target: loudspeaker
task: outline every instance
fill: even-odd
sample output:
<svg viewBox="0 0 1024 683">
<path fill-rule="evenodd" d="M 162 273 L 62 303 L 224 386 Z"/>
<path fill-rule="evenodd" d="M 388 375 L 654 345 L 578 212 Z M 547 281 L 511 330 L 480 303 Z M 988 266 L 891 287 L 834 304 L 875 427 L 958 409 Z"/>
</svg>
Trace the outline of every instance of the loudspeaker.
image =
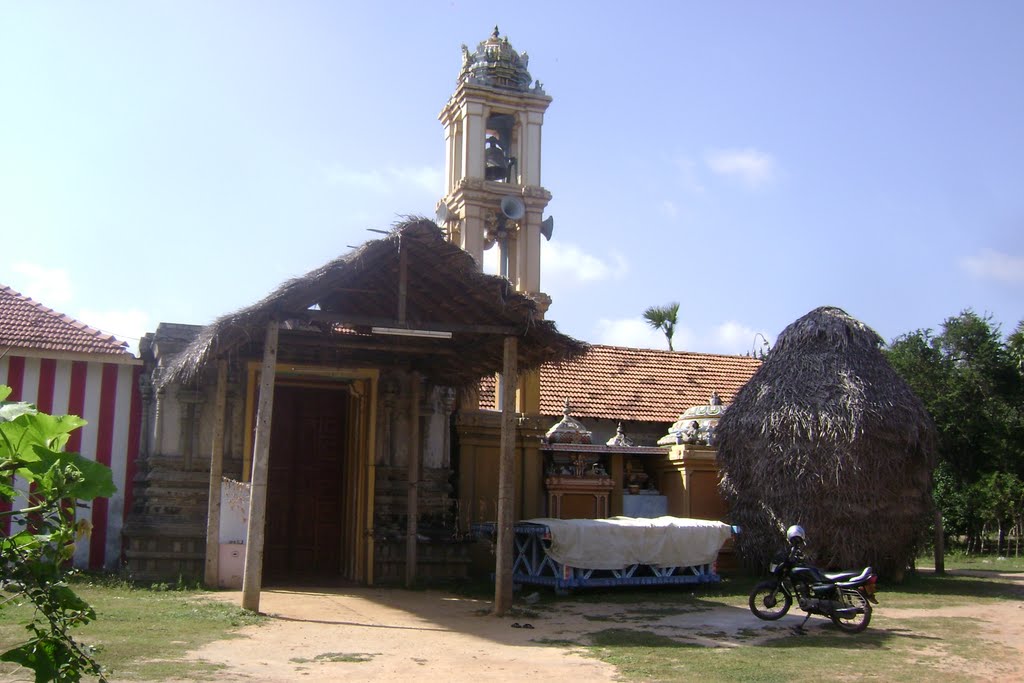
<svg viewBox="0 0 1024 683">
<path fill-rule="evenodd" d="M 436 222 L 439 226 L 443 226 L 448 220 L 450 216 L 450 211 L 447 205 L 442 200 L 437 207 L 436 212 Z"/>
<path fill-rule="evenodd" d="M 502 214 L 507 218 L 511 220 L 518 220 L 525 215 L 525 205 L 519 198 L 511 196 L 507 196 L 501 199 L 500 207 Z"/>
<path fill-rule="evenodd" d="M 550 241 L 553 233 L 553 223 L 554 225 L 553 217 L 547 217 L 542 223 L 540 229 L 541 234 L 545 237 L 547 241 Z"/>
</svg>

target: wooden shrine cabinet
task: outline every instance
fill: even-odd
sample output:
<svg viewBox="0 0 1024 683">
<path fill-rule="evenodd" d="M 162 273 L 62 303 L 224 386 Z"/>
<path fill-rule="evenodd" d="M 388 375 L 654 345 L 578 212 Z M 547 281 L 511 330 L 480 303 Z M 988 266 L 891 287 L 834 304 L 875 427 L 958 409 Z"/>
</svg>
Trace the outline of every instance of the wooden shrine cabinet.
<svg viewBox="0 0 1024 683">
<path fill-rule="evenodd" d="M 545 479 L 548 504 L 548 516 L 560 519 L 596 519 L 609 517 L 609 500 L 615 483 L 607 474 L 602 464 L 592 461 L 594 457 L 587 454 L 570 454 L 572 465 L 562 468 L 548 469 L 553 473 Z"/>
</svg>

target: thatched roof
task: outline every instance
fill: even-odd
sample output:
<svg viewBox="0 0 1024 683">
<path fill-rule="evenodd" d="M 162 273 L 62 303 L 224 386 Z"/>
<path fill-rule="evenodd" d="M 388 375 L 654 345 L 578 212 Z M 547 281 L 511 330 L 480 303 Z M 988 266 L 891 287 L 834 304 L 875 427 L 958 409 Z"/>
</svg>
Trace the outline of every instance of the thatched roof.
<svg viewBox="0 0 1024 683">
<path fill-rule="evenodd" d="M 281 323 L 278 362 L 339 366 L 397 366 L 419 372 L 435 384 L 458 387 L 474 384 L 482 376 L 502 370 L 504 336 L 517 335 L 519 369 L 533 369 L 544 363 L 571 359 L 586 350 L 586 344 L 558 332 L 554 324 L 540 318 L 534 301 L 515 291 L 506 279 L 481 273 L 473 257 L 445 239 L 439 228 L 427 219 L 411 219 L 400 224 L 382 238 L 368 243 L 299 278 L 288 281 L 261 301 L 220 318 L 205 328 L 165 372 L 162 383 L 192 381 L 216 357 L 260 358 L 266 326 L 273 317 Z M 452 332 L 451 339 L 373 334 L 372 327 Z"/>
<path fill-rule="evenodd" d="M 730 521 L 744 528 L 737 541 L 741 553 L 751 565 L 765 564 L 784 544 L 783 530 L 790 524 L 802 524 L 819 563 L 826 566 L 855 566 L 869 563 L 891 576 L 902 574 L 926 525 L 931 505 L 931 475 L 935 461 L 935 428 L 922 403 L 884 358 L 880 335 L 838 308 L 822 306 L 787 326 L 759 369 L 741 391 L 716 428 L 722 492 L 730 508 Z"/>
</svg>

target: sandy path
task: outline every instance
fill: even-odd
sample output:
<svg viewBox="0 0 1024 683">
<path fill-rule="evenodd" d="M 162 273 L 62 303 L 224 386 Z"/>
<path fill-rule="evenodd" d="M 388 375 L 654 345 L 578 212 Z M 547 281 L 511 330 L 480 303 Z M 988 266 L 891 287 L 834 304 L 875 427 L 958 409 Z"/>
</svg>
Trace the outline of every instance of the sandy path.
<svg viewBox="0 0 1024 683">
<path fill-rule="evenodd" d="M 188 656 L 225 665 L 227 669 L 216 676 L 219 681 L 292 681 L 304 679 L 337 681 L 364 680 L 444 680 L 506 681 L 516 679 L 536 681 L 564 681 L 570 678 L 594 681 L 614 681 L 615 668 L 566 648 L 541 645 L 535 640 L 560 638 L 550 620 L 530 622 L 536 628 L 510 628 L 516 619 L 488 617 L 489 604 L 432 591 L 405 591 L 368 588 L 329 592 L 264 591 L 261 598 L 261 611 L 273 617 L 268 623 L 243 630 L 244 638 L 213 642 Z M 239 593 L 219 593 L 219 597 L 239 604 Z M 343 657 L 362 661 L 323 661 Z"/>
<path fill-rule="evenodd" d="M 628 605 L 564 601 L 553 610 L 548 604 L 537 617 L 514 616 L 500 619 L 488 615 L 490 603 L 433 591 L 411 591 L 368 588 L 350 588 L 315 592 L 272 590 L 262 593 L 261 610 L 272 617 L 267 623 L 241 630 L 241 638 L 213 642 L 187 656 L 223 665 L 218 681 L 377 680 L 565 681 L 569 680 L 616 681 L 616 668 L 583 655 L 581 649 L 564 643 L 580 641 L 582 635 L 610 628 L 637 628 L 713 647 L 748 646 L 787 635 L 791 627 L 800 623 L 804 614 L 797 609 L 778 622 L 758 622 L 745 608 L 721 606 L 683 611 L 662 609 L 655 592 L 649 602 Z M 971 663 L 978 680 L 1024 680 L 1024 603 L 1006 601 L 978 606 L 963 606 L 934 609 L 903 609 L 884 606 L 884 595 L 870 629 L 887 631 L 896 639 L 906 634 L 900 620 L 922 617 L 964 617 L 964 628 L 981 638 L 1009 648 L 1016 654 L 999 664 Z M 816 616 L 808 623 L 809 630 L 832 628 L 828 621 Z M 240 593 L 217 593 L 218 598 L 240 604 Z M 1007 582 L 1020 582 L 1022 575 L 1005 575 Z M 512 623 L 528 623 L 535 628 L 512 628 Z"/>
</svg>

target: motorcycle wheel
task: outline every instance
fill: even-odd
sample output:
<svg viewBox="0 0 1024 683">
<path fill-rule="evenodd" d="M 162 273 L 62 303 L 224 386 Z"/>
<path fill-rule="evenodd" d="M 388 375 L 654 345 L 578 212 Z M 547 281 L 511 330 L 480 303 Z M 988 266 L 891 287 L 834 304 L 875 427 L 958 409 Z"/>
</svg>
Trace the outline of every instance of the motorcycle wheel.
<svg viewBox="0 0 1024 683">
<path fill-rule="evenodd" d="M 757 617 L 763 620 L 774 621 L 785 615 L 789 610 L 792 604 L 792 597 L 780 587 L 776 581 L 765 581 L 757 585 L 751 593 L 748 602 L 751 612 Z"/>
<path fill-rule="evenodd" d="M 857 589 L 842 589 L 840 595 L 842 605 L 846 608 L 856 608 L 856 613 L 845 615 L 830 614 L 830 618 L 837 627 L 848 633 L 859 633 L 866 629 L 871 620 L 872 610 L 870 603 Z"/>
</svg>

